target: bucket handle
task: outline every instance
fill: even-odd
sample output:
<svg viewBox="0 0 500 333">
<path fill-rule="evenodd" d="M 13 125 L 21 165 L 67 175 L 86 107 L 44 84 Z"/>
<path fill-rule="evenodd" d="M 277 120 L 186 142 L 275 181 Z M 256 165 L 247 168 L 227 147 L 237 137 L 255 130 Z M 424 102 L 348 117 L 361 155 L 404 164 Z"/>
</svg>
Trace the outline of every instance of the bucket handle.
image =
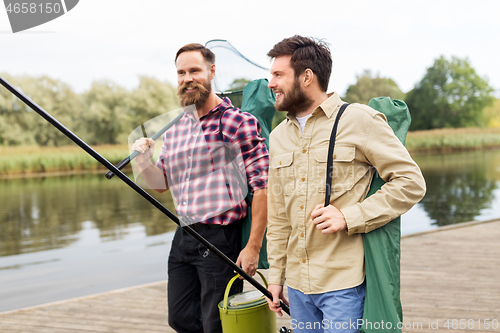
<svg viewBox="0 0 500 333">
<path fill-rule="evenodd" d="M 224 294 L 223 305 L 223 311 L 226 312 L 227 312 L 228 302 L 229 291 L 230 291 L 232 285 L 236 279 L 240 277 L 240 274 L 236 274 L 229 282 L 227 286 Z M 263 281 L 266 287 L 267 288 L 268 288 L 268 284 L 267 281 L 262 273 L 258 271 L 255 271 L 259 274 Z"/>
</svg>

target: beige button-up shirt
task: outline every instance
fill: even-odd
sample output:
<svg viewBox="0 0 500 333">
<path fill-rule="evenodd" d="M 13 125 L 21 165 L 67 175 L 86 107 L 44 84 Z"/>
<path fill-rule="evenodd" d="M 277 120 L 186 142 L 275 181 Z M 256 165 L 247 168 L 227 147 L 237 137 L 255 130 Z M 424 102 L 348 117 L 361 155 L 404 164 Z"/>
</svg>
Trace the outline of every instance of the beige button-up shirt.
<svg viewBox="0 0 500 333">
<path fill-rule="evenodd" d="M 270 136 L 270 165 L 268 185 L 268 218 L 267 241 L 269 264 L 269 283 L 283 285 L 286 279 L 289 286 L 308 294 L 321 293 L 349 288 L 361 284 L 364 279 L 364 251 L 362 235 L 384 225 L 407 211 L 425 195 L 425 181 L 419 168 L 389 126 L 383 114 L 365 105 L 351 104 L 340 119 L 333 158 L 334 165 L 331 199 L 330 203 L 342 211 L 347 223 L 348 230 L 330 234 L 324 234 L 316 228 L 311 219 L 311 212 L 317 204 L 324 204 L 326 185 L 326 167 L 329 141 L 335 118 L 343 102 L 336 93 L 313 111 L 302 133 L 295 117 L 288 118 L 273 130 Z M 386 183 L 378 192 L 365 200 L 375 169 Z"/>
</svg>

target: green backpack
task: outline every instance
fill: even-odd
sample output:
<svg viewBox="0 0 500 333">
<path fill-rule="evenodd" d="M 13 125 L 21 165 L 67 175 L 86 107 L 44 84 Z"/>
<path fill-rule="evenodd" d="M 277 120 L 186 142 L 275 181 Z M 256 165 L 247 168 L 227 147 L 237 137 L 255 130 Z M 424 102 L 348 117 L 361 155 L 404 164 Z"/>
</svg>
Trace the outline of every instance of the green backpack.
<svg viewBox="0 0 500 333">
<path fill-rule="evenodd" d="M 381 227 L 363 235 L 366 276 L 366 289 L 363 318 L 363 324 L 359 332 L 365 333 L 372 332 L 401 332 L 397 325 L 402 322 L 402 310 L 400 296 L 400 216 Z M 411 120 L 406 104 L 399 100 L 392 100 L 388 97 L 378 97 L 370 100 L 369 106 L 385 115 L 390 126 L 400 141 L 404 144 Z M 331 134 L 328 150 L 325 207 L 330 203 L 330 190 L 332 182 L 333 166 L 332 156 L 335 145 L 335 141 L 339 120 L 349 104 L 345 103 L 338 111 Z M 367 197 L 377 192 L 386 183 L 375 172 Z"/>
<path fill-rule="evenodd" d="M 366 291 L 363 318 L 363 325 L 360 330 L 361 333 L 378 332 L 402 332 L 398 325 L 403 322 L 403 316 L 400 295 L 400 241 L 401 237 L 400 224 L 402 218 L 398 217 L 385 225 L 363 235 L 365 258 L 366 280 Z M 407 106 L 402 100 L 392 100 L 388 97 L 378 97 L 370 100 L 368 105 L 386 116 L 388 123 L 400 141 L 405 144 L 406 137 L 411 121 L 411 117 Z M 376 172 L 367 197 L 378 191 L 385 183 Z M 381 322 L 384 322 L 383 328 Z"/>
<path fill-rule="evenodd" d="M 227 92 L 219 94 L 220 97 L 229 97 L 234 106 L 240 108 L 242 112 L 246 112 L 252 114 L 258 119 L 261 129 L 261 135 L 265 140 L 266 147 L 269 149 L 269 137 L 272 127 L 272 122 L 276 111 L 274 107 L 275 96 L 271 89 L 268 88 L 268 83 L 267 79 L 257 79 L 247 84 L 243 90 L 232 92 Z M 247 214 L 242 223 L 242 250 L 246 245 L 250 235 L 252 214 L 251 209 L 253 194 L 249 188 L 246 200 L 248 205 Z M 259 269 L 266 269 L 270 267 L 267 259 L 267 245 L 266 236 L 264 235 L 262 246 L 259 255 Z"/>
</svg>

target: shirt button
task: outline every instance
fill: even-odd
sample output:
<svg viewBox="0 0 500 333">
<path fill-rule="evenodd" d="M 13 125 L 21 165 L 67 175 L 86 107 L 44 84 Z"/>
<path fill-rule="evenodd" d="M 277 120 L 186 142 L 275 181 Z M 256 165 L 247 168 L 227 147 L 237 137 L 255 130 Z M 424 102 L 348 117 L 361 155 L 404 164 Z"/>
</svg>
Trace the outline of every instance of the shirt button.
<svg viewBox="0 0 500 333">
<path fill-rule="evenodd" d="M 302 259 L 302 263 L 306 263 L 306 259 Z"/>
<path fill-rule="evenodd" d="M 303 238 L 304 236 L 303 232 L 302 234 L 301 232 L 300 237 Z"/>
<path fill-rule="evenodd" d="M 305 207 L 302 205 L 298 208 L 303 209 Z"/>
<path fill-rule="evenodd" d="M 336 159 L 336 154 L 333 154 L 332 157 L 334 159 Z"/>
<path fill-rule="evenodd" d="M 184 205 L 186 205 L 186 202 L 181 203 Z"/>
<path fill-rule="evenodd" d="M 303 181 L 301 182 L 305 182 L 306 179 L 304 178 L 300 179 Z"/>
<path fill-rule="evenodd" d="M 279 163 L 281 166 L 282 162 L 282 161 L 280 161 Z"/>
<path fill-rule="evenodd" d="M 307 149 L 303 149 L 302 153 L 303 151 L 304 155 L 307 151 Z"/>
</svg>

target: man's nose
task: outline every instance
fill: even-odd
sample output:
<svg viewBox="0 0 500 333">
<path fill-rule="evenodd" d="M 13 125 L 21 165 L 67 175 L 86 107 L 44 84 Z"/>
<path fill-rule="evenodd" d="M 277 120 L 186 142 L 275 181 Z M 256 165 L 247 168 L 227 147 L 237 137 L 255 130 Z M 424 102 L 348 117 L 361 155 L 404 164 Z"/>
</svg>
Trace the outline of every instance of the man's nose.
<svg viewBox="0 0 500 333">
<path fill-rule="evenodd" d="M 271 79 L 268 84 L 268 88 L 273 89 L 275 86 L 276 88 L 276 82 L 275 84 L 274 78 L 271 78 Z"/>
</svg>

